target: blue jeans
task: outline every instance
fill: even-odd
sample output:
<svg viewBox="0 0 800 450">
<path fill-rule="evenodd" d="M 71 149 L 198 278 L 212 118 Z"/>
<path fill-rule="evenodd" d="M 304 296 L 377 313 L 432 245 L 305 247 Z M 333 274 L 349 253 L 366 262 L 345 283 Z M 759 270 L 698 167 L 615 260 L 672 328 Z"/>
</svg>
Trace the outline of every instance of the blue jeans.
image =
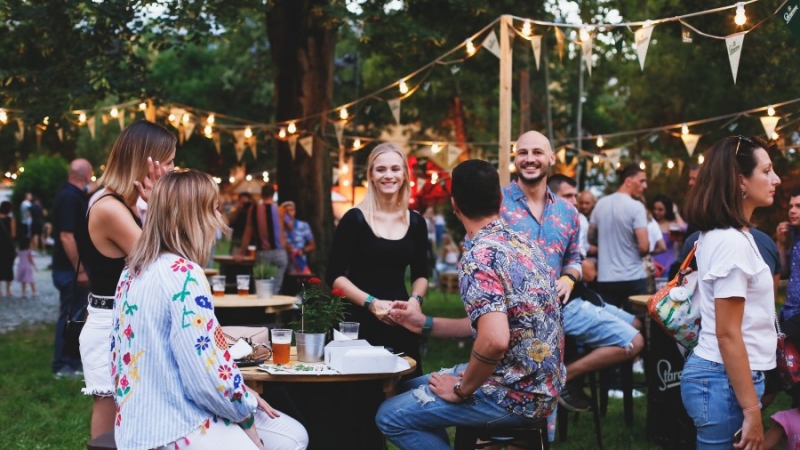
<svg viewBox="0 0 800 450">
<path fill-rule="evenodd" d="M 632 341 L 640 332 L 633 327 L 634 315 L 610 304 L 606 304 L 602 308 L 580 298 L 574 298 L 563 309 L 564 334 L 571 336 L 580 344 L 595 347 L 603 347 L 616 346 L 628 349 L 632 349 Z"/>
<path fill-rule="evenodd" d="M 712 362 L 701 358 L 692 353 L 687 360 L 682 371 L 681 382 L 681 394 L 684 407 L 697 428 L 697 449 L 730 449 L 733 445 L 733 435 L 742 427 L 743 419 L 743 413 L 723 364 Z M 752 378 L 758 399 L 763 395 L 765 384 L 765 376 L 763 371 L 752 371 Z"/>
<path fill-rule="evenodd" d="M 70 270 L 52 270 L 52 276 L 53 284 L 59 291 L 60 306 L 55 335 L 54 350 L 54 354 L 52 362 L 52 370 L 54 374 L 63 368 L 68 367 L 74 370 L 82 370 L 82 366 L 81 359 L 69 357 L 64 354 L 64 330 L 66 325 L 68 312 L 72 315 L 72 320 L 81 320 L 85 318 L 85 307 L 88 300 L 88 288 L 76 288 L 75 283 L 75 272 Z"/>
<path fill-rule="evenodd" d="M 479 389 L 469 401 L 457 404 L 444 401 L 429 390 L 428 385 L 429 374 L 409 381 L 402 387 L 407 391 L 387 400 L 379 408 L 376 418 L 378 427 L 387 439 L 401 449 L 447 450 L 451 449 L 445 428 L 458 425 L 482 427 L 496 427 L 523 426 L 535 421 L 513 413 L 498 404 Z M 466 370 L 467 364 L 462 364 L 450 369 L 442 369 L 439 373 L 455 374 Z"/>
</svg>

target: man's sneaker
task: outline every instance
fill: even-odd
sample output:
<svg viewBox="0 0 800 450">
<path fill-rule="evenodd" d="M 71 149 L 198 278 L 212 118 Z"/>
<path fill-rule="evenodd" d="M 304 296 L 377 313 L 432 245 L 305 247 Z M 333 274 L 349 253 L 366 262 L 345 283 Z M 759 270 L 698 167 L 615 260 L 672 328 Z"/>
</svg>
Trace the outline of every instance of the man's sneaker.
<svg viewBox="0 0 800 450">
<path fill-rule="evenodd" d="M 632 369 L 634 373 L 643 374 L 645 373 L 645 371 L 642 359 L 638 359 L 633 363 L 632 368 Z"/>
<path fill-rule="evenodd" d="M 584 412 L 589 410 L 591 406 L 590 398 L 581 389 L 569 383 L 564 386 L 558 399 L 560 405 L 569 411 L 576 412 Z"/>
<path fill-rule="evenodd" d="M 616 389 L 610 389 L 609 388 L 608 393 L 609 398 L 615 398 L 620 399 L 624 398 L 624 394 L 622 390 Z M 632 397 L 635 398 L 643 397 L 645 394 L 633 388 L 632 393 Z"/>
<path fill-rule="evenodd" d="M 68 367 L 63 367 L 58 371 L 53 374 L 56 379 L 77 379 L 83 377 L 83 372 L 74 370 Z"/>
</svg>

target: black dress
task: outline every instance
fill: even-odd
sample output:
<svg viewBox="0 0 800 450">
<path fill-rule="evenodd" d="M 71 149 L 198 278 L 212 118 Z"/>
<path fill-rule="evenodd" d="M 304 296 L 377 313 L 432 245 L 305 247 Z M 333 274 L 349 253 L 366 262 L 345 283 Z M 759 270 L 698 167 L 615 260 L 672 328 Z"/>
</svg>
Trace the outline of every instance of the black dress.
<svg viewBox="0 0 800 450">
<path fill-rule="evenodd" d="M 425 220 L 416 212 L 410 212 L 410 225 L 404 237 L 398 240 L 393 240 L 377 237 L 358 208 L 352 208 L 342 218 L 336 230 L 326 280 L 330 286 L 339 276 L 346 276 L 356 287 L 381 300 L 398 300 L 407 301 L 409 297 L 405 282 L 406 269 L 410 266 L 411 281 L 427 277 L 427 230 Z M 410 376 L 422 375 L 419 347 L 419 336 L 400 326 L 390 326 L 378 320 L 376 316 L 362 307 L 348 303 L 348 319 L 360 323 L 359 337 L 367 340 L 370 344 L 391 347 L 395 353 L 403 352 L 417 361 L 416 371 Z"/>
<path fill-rule="evenodd" d="M 7 216 L 0 218 L 0 226 L 3 226 L 0 230 L 0 281 L 13 281 L 14 277 L 13 268 L 14 261 L 16 257 L 16 253 L 14 241 L 11 235 L 11 224 L 12 218 Z"/>
</svg>

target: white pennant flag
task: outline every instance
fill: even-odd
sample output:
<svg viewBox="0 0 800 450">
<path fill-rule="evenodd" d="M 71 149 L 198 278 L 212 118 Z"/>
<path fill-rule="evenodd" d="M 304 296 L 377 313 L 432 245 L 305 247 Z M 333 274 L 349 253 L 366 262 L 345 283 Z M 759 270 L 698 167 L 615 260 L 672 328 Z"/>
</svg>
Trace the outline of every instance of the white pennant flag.
<svg viewBox="0 0 800 450">
<path fill-rule="evenodd" d="M 617 148 L 618 149 L 610 149 L 603 152 L 606 156 L 606 160 L 613 168 L 617 168 L 616 167 L 620 160 L 621 154 L 621 149 Z"/>
<path fill-rule="evenodd" d="M 679 174 L 683 172 L 684 162 L 681 158 L 677 162 L 677 166 L 678 172 Z"/>
<path fill-rule="evenodd" d="M 101 121 L 104 126 L 105 126 L 108 124 L 109 120 L 109 116 L 102 114 L 101 117 Z"/>
<path fill-rule="evenodd" d="M 342 143 L 344 127 L 346 121 L 342 120 L 338 121 L 335 121 L 334 124 L 335 132 L 338 144 L 340 147 L 343 145 Z"/>
<path fill-rule="evenodd" d="M 780 119 L 780 117 L 770 116 L 764 116 L 760 118 L 761 122 L 766 134 L 767 139 L 772 139 L 776 126 Z"/>
<path fill-rule="evenodd" d="M 581 43 L 582 52 L 586 65 L 588 72 L 591 77 L 592 65 L 592 38 L 590 35 L 587 39 L 583 40 Z"/>
<path fill-rule="evenodd" d="M 653 28 L 652 26 L 645 26 L 635 31 L 635 42 L 637 50 L 637 53 L 640 64 L 641 70 L 643 71 L 645 63 L 645 60 L 652 34 Z"/>
<path fill-rule="evenodd" d="M 124 127 L 125 115 L 125 110 L 123 109 L 119 109 L 117 119 L 119 124 L 120 130 L 124 130 L 125 126 Z"/>
<path fill-rule="evenodd" d="M 497 57 L 500 58 L 500 46 L 496 35 L 494 31 L 491 31 L 482 42 L 481 47 L 485 48 L 491 52 Z"/>
<path fill-rule="evenodd" d="M 531 45 L 534 53 L 537 71 L 538 71 L 540 67 L 541 49 L 542 35 L 533 36 L 531 40 Z"/>
<path fill-rule="evenodd" d="M 566 150 L 567 149 L 563 148 L 557 152 L 557 157 L 561 164 L 566 164 Z"/>
<path fill-rule="evenodd" d="M 694 151 L 699 139 L 703 135 L 697 134 L 680 134 L 683 142 L 690 157 L 692 157 Z"/>
<path fill-rule="evenodd" d="M 17 119 L 17 122 L 19 131 L 15 133 L 15 136 L 18 142 L 22 142 L 24 139 L 24 131 L 25 133 L 24 123 L 22 119 Z"/>
<path fill-rule="evenodd" d="M 257 159 L 257 140 L 255 136 L 251 137 L 253 138 L 248 139 L 247 144 L 251 151 L 254 160 Z"/>
<path fill-rule="evenodd" d="M 293 135 L 288 138 L 288 142 L 291 156 L 293 161 L 295 159 L 296 153 L 296 149 L 297 141 L 298 139 L 296 135 Z"/>
<path fill-rule="evenodd" d="M 89 130 L 90 135 L 92 139 L 95 139 L 96 131 L 96 116 L 91 116 L 93 117 L 88 118 L 86 122 Z"/>
<path fill-rule="evenodd" d="M 734 83 L 736 85 L 739 64 L 742 51 L 743 40 L 746 33 L 738 33 L 725 38 L 726 47 L 731 67 Z"/>
<path fill-rule="evenodd" d="M 237 162 L 240 162 L 243 156 L 244 152 L 246 148 L 246 139 L 244 135 L 244 130 L 233 130 L 232 133 L 235 140 L 234 145 L 236 156 Z"/>
<path fill-rule="evenodd" d="M 181 108 L 173 108 L 175 107 L 169 109 L 169 115 L 168 119 L 171 124 L 176 127 L 180 124 L 183 116 L 185 112 L 185 110 Z"/>
<path fill-rule="evenodd" d="M 448 145 L 447 152 L 447 156 L 448 168 L 452 168 L 457 161 L 462 152 L 462 149 L 456 146 L 452 145 Z"/>
<path fill-rule="evenodd" d="M 63 142 L 63 129 L 61 128 L 59 128 L 56 130 L 59 141 Z"/>
<path fill-rule="evenodd" d="M 313 135 L 310 135 L 303 138 L 299 139 L 299 142 L 301 146 L 305 151 L 309 157 L 312 157 L 313 151 Z"/>
<path fill-rule="evenodd" d="M 400 119 L 401 99 L 396 97 L 395 99 L 391 99 L 387 101 L 393 115 L 398 125 L 400 124 Z"/>
<path fill-rule="evenodd" d="M 183 124 L 184 133 L 186 141 L 187 140 L 189 140 L 196 126 L 195 122 L 191 120 Z"/>
<path fill-rule="evenodd" d="M 652 171 L 650 176 L 654 178 L 657 177 L 660 173 L 663 166 L 663 162 L 653 162 L 651 165 Z"/>
</svg>

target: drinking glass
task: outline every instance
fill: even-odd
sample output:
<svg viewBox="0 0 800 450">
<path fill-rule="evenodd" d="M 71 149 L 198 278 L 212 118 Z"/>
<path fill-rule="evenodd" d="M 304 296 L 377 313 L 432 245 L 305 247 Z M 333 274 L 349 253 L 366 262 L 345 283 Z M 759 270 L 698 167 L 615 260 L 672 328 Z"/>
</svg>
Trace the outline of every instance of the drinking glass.
<svg viewBox="0 0 800 450">
<path fill-rule="evenodd" d="M 238 295 L 245 296 L 249 295 L 250 283 L 250 275 L 237 275 L 237 287 Z"/>
<path fill-rule="evenodd" d="M 288 364 L 290 360 L 290 349 L 292 337 L 292 329 L 271 329 L 272 340 L 273 360 L 274 364 Z"/>
<path fill-rule="evenodd" d="M 226 277 L 223 275 L 211 276 L 211 282 L 212 292 L 214 297 L 221 297 L 225 295 L 225 291 Z"/>
<path fill-rule="evenodd" d="M 354 340 L 358 339 L 359 327 L 360 324 L 357 322 L 339 322 L 339 331 L 347 337 Z"/>
<path fill-rule="evenodd" d="M 254 245 L 250 245 L 246 248 L 248 248 L 248 257 L 251 258 L 255 258 L 256 248 L 256 246 Z"/>
</svg>

